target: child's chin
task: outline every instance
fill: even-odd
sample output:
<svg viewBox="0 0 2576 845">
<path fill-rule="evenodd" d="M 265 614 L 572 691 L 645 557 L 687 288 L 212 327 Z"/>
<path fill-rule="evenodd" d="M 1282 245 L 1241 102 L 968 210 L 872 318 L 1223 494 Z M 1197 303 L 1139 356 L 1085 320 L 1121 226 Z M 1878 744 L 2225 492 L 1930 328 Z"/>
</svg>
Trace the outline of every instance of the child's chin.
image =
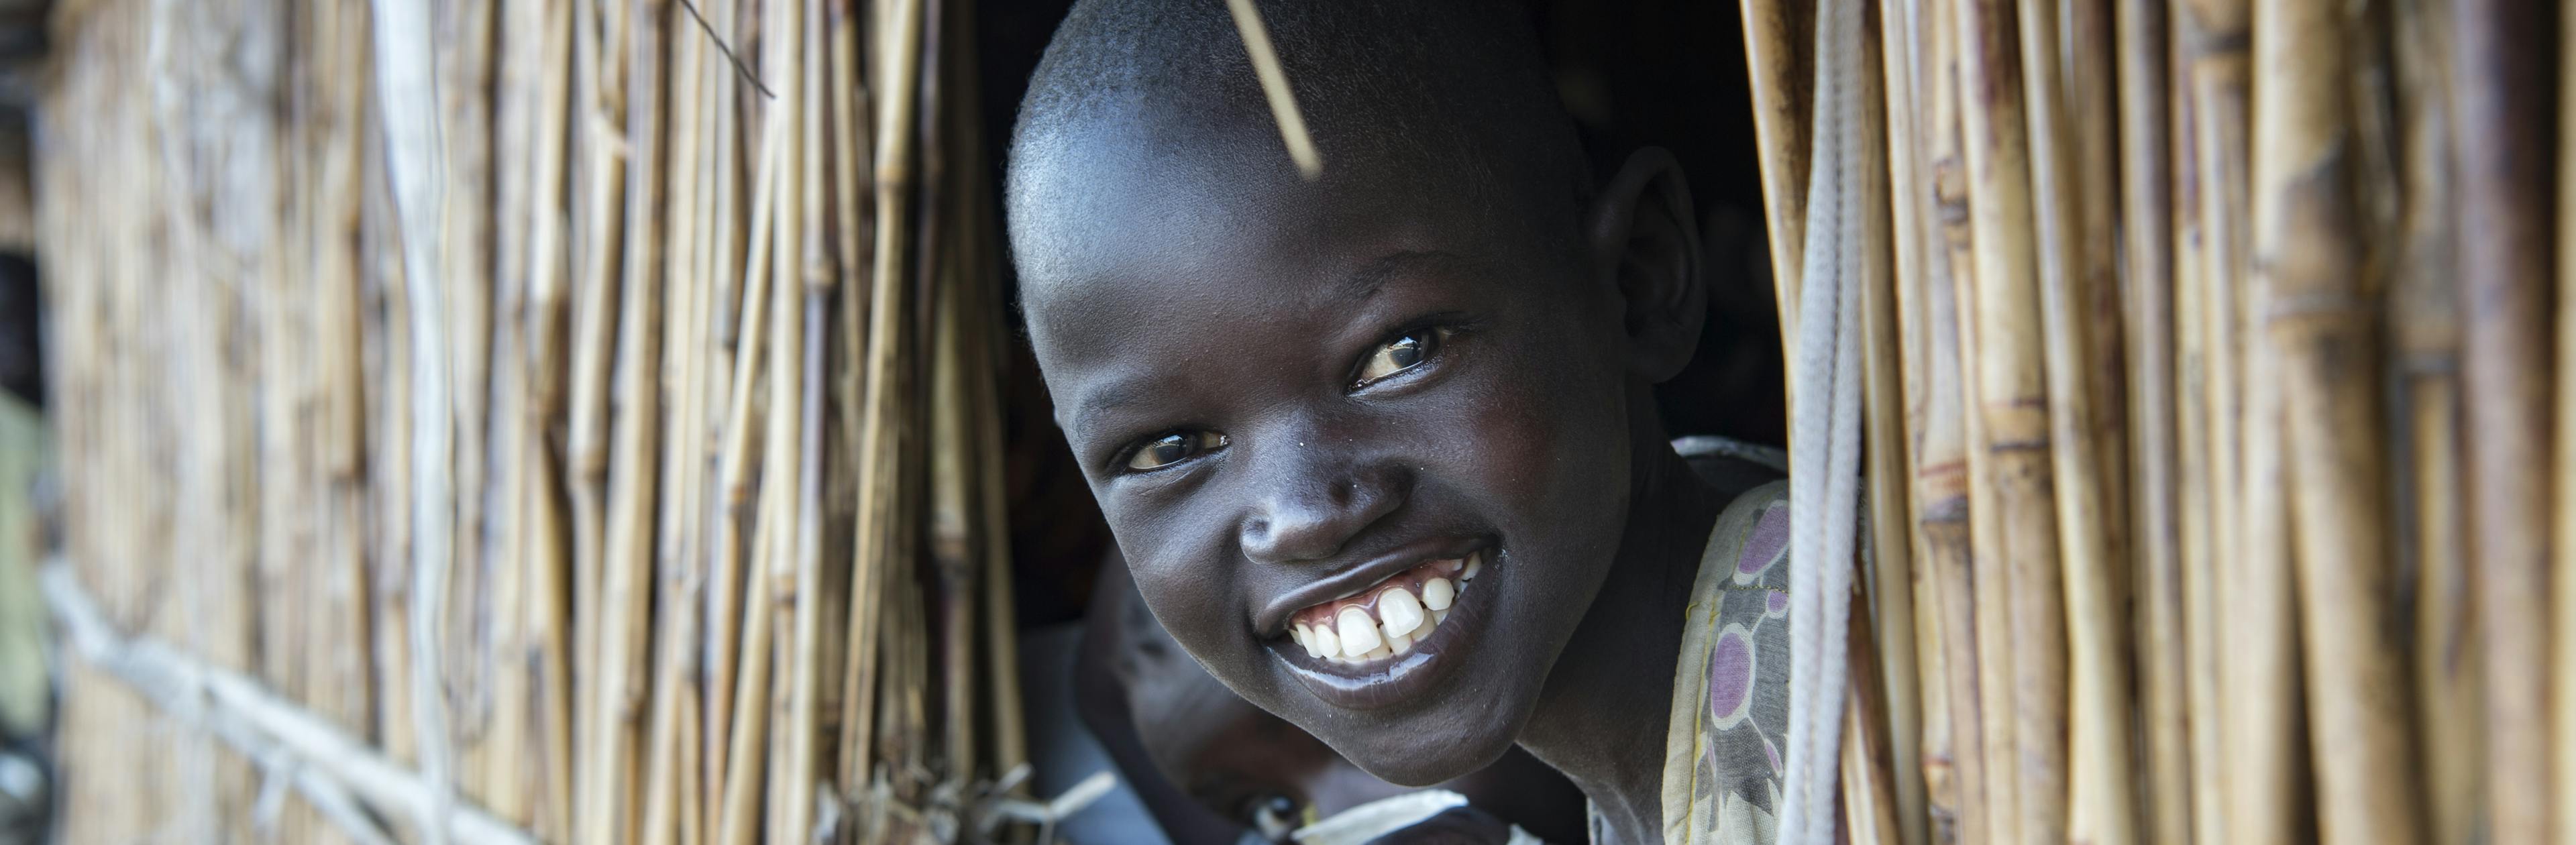
<svg viewBox="0 0 2576 845">
<path fill-rule="evenodd" d="M 1474 773 L 1498 761 L 1514 744 L 1509 735 L 1495 736 L 1486 731 L 1456 733 L 1435 729 L 1413 729 L 1412 742 L 1382 737 L 1331 743 L 1344 757 L 1379 779 L 1405 787 L 1430 787 Z"/>
</svg>

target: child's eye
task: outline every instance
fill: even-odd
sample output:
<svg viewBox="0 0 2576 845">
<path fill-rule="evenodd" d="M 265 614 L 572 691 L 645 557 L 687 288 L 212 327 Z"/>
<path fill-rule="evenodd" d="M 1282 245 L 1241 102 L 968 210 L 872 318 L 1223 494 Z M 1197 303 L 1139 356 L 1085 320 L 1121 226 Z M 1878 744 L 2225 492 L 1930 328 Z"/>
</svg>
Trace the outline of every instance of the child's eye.
<svg viewBox="0 0 2576 845">
<path fill-rule="evenodd" d="M 1450 329 L 1426 327 L 1407 332 L 1378 348 L 1362 364 L 1356 376 L 1354 387 L 1362 387 L 1417 366 L 1437 354 L 1441 344 L 1451 333 Z"/>
<path fill-rule="evenodd" d="M 1158 469 L 1226 446 L 1229 442 L 1225 435 L 1206 431 L 1170 432 L 1147 441 L 1135 449 L 1126 462 L 1126 468 L 1133 470 L 1149 470 Z"/>
</svg>

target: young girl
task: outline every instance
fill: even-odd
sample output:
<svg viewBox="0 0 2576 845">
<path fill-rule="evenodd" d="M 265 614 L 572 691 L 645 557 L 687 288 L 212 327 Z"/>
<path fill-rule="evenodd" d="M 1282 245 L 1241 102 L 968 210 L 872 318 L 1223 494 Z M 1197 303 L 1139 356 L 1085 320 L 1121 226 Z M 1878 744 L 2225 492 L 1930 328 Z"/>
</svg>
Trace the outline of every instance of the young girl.
<svg viewBox="0 0 2576 845">
<path fill-rule="evenodd" d="M 1592 799 L 1595 842 L 1769 843 L 1778 802 L 1786 692 L 1785 485 L 1739 455 L 1706 478 L 1666 439 L 1650 390 L 1689 362 L 1706 300 L 1688 184 L 1668 153 L 1645 148 L 1598 168 L 1577 142 L 1525 21 L 1490 3 L 1455 0 L 1278 3 L 1261 9 L 1326 167 L 1312 182 L 1293 169 L 1232 22 L 1220 0 L 1089 0 L 1074 7 L 1037 71 L 1012 140 L 1007 208 L 1028 331 L 1062 426 L 1149 606 L 1184 649 L 1237 694 L 1314 735 L 1373 774 L 1401 784 L 1431 784 L 1484 767 L 1516 743 L 1564 773 Z"/>
</svg>

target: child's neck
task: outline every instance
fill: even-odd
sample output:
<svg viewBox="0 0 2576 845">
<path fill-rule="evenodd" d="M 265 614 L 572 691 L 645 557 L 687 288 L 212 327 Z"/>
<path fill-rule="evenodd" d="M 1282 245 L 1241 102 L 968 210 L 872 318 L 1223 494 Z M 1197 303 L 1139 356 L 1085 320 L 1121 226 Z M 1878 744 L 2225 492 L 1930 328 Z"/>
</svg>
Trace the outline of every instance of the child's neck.
<svg viewBox="0 0 2576 845">
<path fill-rule="evenodd" d="M 1673 678 L 1684 627 L 1685 611 L 1707 538 L 1723 505 L 1669 446 L 1650 401 L 1631 401 L 1632 499 L 1621 546 L 1597 596 L 1555 664 L 1533 716 L 1520 735 L 1520 745 L 1573 780 L 1606 819 L 1613 842 L 1629 845 L 1661 841 L 1661 784 Z"/>
</svg>

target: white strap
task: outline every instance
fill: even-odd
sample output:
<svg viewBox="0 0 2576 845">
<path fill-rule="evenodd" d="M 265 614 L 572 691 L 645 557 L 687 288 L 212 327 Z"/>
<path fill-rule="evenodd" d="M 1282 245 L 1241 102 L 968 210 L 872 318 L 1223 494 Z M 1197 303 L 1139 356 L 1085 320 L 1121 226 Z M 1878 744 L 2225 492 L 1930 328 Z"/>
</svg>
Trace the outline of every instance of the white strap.
<svg viewBox="0 0 2576 845">
<path fill-rule="evenodd" d="M 1846 681 L 1847 629 L 1858 530 L 1860 385 L 1858 306 L 1863 262 L 1860 139 L 1860 7 L 1852 0 L 1828 0 L 1817 5 L 1815 94 L 1803 266 L 1792 375 L 1795 398 L 1791 444 L 1791 686 L 1786 780 L 1777 841 L 1781 845 L 1830 845 L 1834 840 L 1833 795 Z"/>
</svg>

